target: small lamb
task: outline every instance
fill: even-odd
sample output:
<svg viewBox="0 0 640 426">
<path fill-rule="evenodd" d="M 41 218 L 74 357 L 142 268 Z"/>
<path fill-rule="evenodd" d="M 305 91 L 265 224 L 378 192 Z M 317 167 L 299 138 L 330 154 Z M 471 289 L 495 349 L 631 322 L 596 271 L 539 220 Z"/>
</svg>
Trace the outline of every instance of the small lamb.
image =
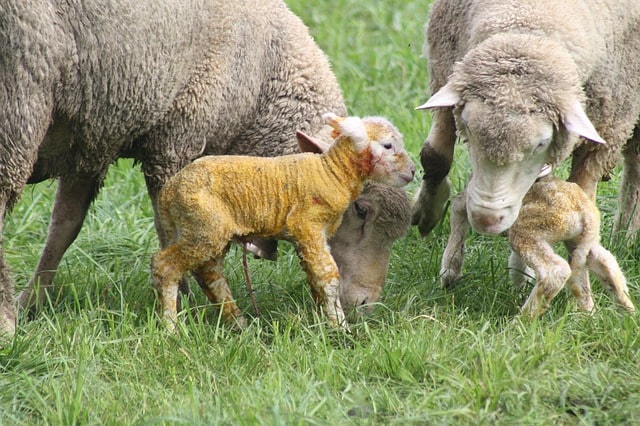
<svg viewBox="0 0 640 426">
<path fill-rule="evenodd" d="M 177 320 L 177 302 L 179 282 L 186 272 L 193 271 L 210 302 L 222 304 L 222 316 L 228 322 L 243 326 L 245 322 L 222 273 L 223 258 L 231 241 L 270 237 L 289 240 L 295 243 L 316 301 L 322 308 L 330 324 L 347 328 L 340 300 L 340 283 L 339 270 L 329 250 L 327 240 L 336 231 L 349 204 L 356 199 L 366 181 L 376 181 L 398 187 L 404 186 L 413 179 L 415 168 L 404 148 L 402 136 L 390 122 L 381 117 L 340 117 L 328 112 L 322 117 L 333 129 L 332 137 L 336 140 L 321 154 L 304 153 L 271 158 L 240 156 L 207 156 L 194 161 L 171 178 L 162 190 L 159 201 L 159 215 L 163 228 L 167 230 L 167 244 L 152 259 L 152 274 L 159 297 L 161 315 L 171 329 Z M 323 144 L 303 135 L 306 143 Z"/>
<path fill-rule="evenodd" d="M 594 308 L 588 276 L 589 269 L 599 278 L 605 289 L 612 293 L 620 306 L 631 312 L 636 311 L 629 297 L 625 278 L 614 256 L 600 244 L 600 213 L 595 204 L 577 184 L 550 176 L 537 181 L 524 197 L 522 209 L 516 221 L 509 230 L 508 234 L 512 252 L 509 259 L 509 266 L 514 284 L 521 285 L 526 282 L 526 274 L 531 275 L 532 269 L 538 280 L 521 311 L 531 317 L 543 313 L 560 290 L 567 282 L 580 308 L 590 312 Z M 565 243 L 570 253 L 570 263 L 555 253 L 551 245 L 561 241 Z"/>
<path fill-rule="evenodd" d="M 624 309 L 633 312 L 635 308 L 628 296 L 628 290 L 625 278 L 614 256 L 600 244 L 600 214 L 595 204 L 577 184 L 564 181 L 550 175 L 537 180 L 525 196 L 522 208 L 516 221 L 507 232 L 512 250 L 509 260 L 510 276 L 516 286 L 524 286 L 528 276 L 537 278 L 536 284 L 521 310 L 523 314 L 533 317 L 542 314 L 564 285 L 568 284 L 581 309 L 592 311 L 594 307 L 588 276 L 589 269 L 600 279 L 604 287 L 613 294 L 617 301 Z M 464 254 L 464 236 L 469 226 L 466 205 L 466 191 L 462 191 L 453 201 L 451 211 L 451 233 L 442 259 L 441 280 L 445 287 L 449 287 L 460 278 Z M 563 241 L 570 252 L 570 263 L 555 253 L 552 245 Z"/>
</svg>

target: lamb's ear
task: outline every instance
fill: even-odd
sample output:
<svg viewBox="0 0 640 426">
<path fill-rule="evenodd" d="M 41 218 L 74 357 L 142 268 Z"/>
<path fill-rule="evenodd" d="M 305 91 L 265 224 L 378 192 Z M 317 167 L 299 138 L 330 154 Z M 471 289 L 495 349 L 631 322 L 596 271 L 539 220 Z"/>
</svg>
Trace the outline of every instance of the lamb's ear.
<svg viewBox="0 0 640 426">
<path fill-rule="evenodd" d="M 434 94 L 427 102 L 415 108 L 416 110 L 429 109 L 439 107 L 452 107 L 456 105 L 461 99 L 461 95 L 458 91 L 454 89 L 450 83 L 448 83 Z"/>
<path fill-rule="evenodd" d="M 296 136 L 301 153 L 302 152 L 308 152 L 321 154 L 329 149 L 330 144 L 310 136 L 301 131 L 296 131 Z"/>
<path fill-rule="evenodd" d="M 577 100 L 572 101 L 566 110 L 561 113 L 563 123 L 567 131 L 573 133 L 577 134 L 584 138 L 597 143 L 606 143 L 604 139 L 600 136 L 587 116 L 579 101 Z"/>
<path fill-rule="evenodd" d="M 327 113 L 323 115 L 323 117 L 326 123 L 330 125 L 334 129 L 335 137 L 339 136 L 341 134 L 351 139 L 357 146 L 364 142 L 368 142 L 366 129 L 362 120 L 358 117 L 339 117 L 332 113 Z"/>
</svg>

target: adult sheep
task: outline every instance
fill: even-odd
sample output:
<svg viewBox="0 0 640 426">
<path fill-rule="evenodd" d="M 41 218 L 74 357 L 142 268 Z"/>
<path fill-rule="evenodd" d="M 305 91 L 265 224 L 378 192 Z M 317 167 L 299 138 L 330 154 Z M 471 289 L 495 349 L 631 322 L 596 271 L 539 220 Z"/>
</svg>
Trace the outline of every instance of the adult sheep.
<svg viewBox="0 0 640 426">
<path fill-rule="evenodd" d="M 34 277 L 20 297 L 20 305 L 31 306 L 42 299 L 43 293 L 34 291 L 38 283 L 41 290 L 49 287 L 63 254 L 78 234 L 88 208 L 100 188 L 109 165 L 121 157 L 135 158 L 141 165 L 154 209 L 159 191 L 170 176 L 197 157 L 207 154 L 245 154 L 271 156 L 296 152 L 295 130 L 321 137 L 324 130 L 321 114 L 327 111 L 346 114 L 343 98 L 326 57 L 313 41 L 303 23 L 279 0 L 249 0 L 235 3 L 221 0 L 109 1 L 58 2 L 53 0 L 8 0 L 0 3 L 0 170 L 0 217 L 9 212 L 26 184 L 57 177 L 58 187 L 45 248 Z M 13 333 L 15 326 L 12 279 L 0 252 L 0 332 Z M 160 240 L 164 238 L 162 229 L 156 225 Z"/>
<path fill-rule="evenodd" d="M 425 53 L 428 58 L 432 96 L 421 108 L 433 109 L 433 124 L 421 153 L 424 180 L 413 207 L 412 221 L 424 235 L 442 218 L 449 191 L 447 176 L 452 161 L 456 131 L 468 144 L 473 173 L 468 186 L 468 217 L 473 228 L 482 233 L 498 234 L 508 229 L 517 217 L 523 198 L 545 163 L 555 166 L 573 153 L 573 162 L 569 180 L 578 183 L 593 200 L 598 182 L 616 165 L 620 152 L 625 155 L 618 223 L 633 232 L 640 228 L 639 188 L 640 170 L 640 130 L 637 126 L 640 113 L 640 2 L 633 0 L 436 0 L 432 7 L 426 31 Z"/>
</svg>

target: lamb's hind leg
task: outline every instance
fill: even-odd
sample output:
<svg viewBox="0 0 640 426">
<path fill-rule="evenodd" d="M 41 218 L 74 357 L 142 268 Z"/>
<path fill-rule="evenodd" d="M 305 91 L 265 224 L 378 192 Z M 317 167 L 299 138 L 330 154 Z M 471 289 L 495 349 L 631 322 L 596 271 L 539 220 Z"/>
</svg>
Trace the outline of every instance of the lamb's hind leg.
<svg viewBox="0 0 640 426">
<path fill-rule="evenodd" d="M 52 287 L 52 283 L 58 267 L 63 255 L 79 233 L 90 204 L 97 194 L 99 185 L 102 177 L 96 176 L 84 176 L 72 178 L 60 178 L 54 204 L 46 242 L 34 276 L 20 294 L 18 300 L 21 307 L 32 311 L 46 300 L 46 294 Z"/>
<path fill-rule="evenodd" d="M 600 278 L 605 289 L 613 294 L 620 306 L 630 312 L 634 312 L 635 308 L 629 297 L 629 292 L 624 275 L 621 270 L 614 256 L 607 250 L 600 246 L 596 246 L 588 253 L 587 262 L 590 270 Z"/>
<path fill-rule="evenodd" d="M 588 247 L 579 245 L 570 252 L 571 277 L 569 277 L 568 284 L 574 297 L 576 298 L 579 308 L 592 313 L 594 309 L 594 304 L 591 293 L 591 287 L 588 273 L 587 260 Z M 572 244 L 567 244 L 568 249 L 575 246 Z"/>
<path fill-rule="evenodd" d="M 221 304 L 221 312 L 223 320 L 228 323 L 241 329 L 246 327 L 246 319 L 237 305 L 226 280 L 223 274 L 223 265 L 224 253 L 222 255 L 209 260 L 202 266 L 196 270 L 195 274 L 196 280 L 211 303 L 216 304 Z"/>
<path fill-rule="evenodd" d="M 535 272 L 537 281 L 530 295 L 521 309 L 522 313 L 531 317 L 541 315 L 548 307 L 553 299 L 562 288 L 571 274 L 571 270 L 569 264 L 561 257 L 554 253 L 553 249 L 548 243 L 541 241 L 532 242 L 528 241 L 523 242 L 511 240 L 513 250 L 519 254 L 522 258 Z"/>
<path fill-rule="evenodd" d="M 152 274 L 159 301 L 159 313 L 162 319 L 170 330 L 174 329 L 177 320 L 179 283 L 186 273 L 200 268 L 214 252 L 209 245 L 198 243 L 191 244 L 187 239 L 170 244 L 167 248 L 158 252 L 152 259 Z"/>
</svg>

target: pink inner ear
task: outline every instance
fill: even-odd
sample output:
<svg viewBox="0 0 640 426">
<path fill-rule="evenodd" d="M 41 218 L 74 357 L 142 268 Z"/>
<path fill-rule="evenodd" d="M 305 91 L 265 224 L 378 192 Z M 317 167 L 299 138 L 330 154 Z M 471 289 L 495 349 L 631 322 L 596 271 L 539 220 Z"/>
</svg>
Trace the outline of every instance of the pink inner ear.
<svg viewBox="0 0 640 426">
<path fill-rule="evenodd" d="M 416 110 L 436 108 L 437 107 L 452 107 L 456 105 L 461 99 L 459 92 L 455 90 L 448 84 L 439 90 L 425 103 L 415 108 Z"/>
<path fill-rule="evenodd" d="M 577 134 L 584 138 L 597 143 L 606 143 L 604 139 L 600 136 L 584 111 L 580 103 L 576 99 L 563 114 L 563 122 L 568 132 Z"/>
<path fill-rule="evenodd" d="M 307 152 L 321 154 L 329 149 L 330 145 L 318 139 L 316 139 L 308 135 L 301 131 L 296 131 L 296 137 L 298 142 L 299 148 L 301 152 Z"/>
</svg>

